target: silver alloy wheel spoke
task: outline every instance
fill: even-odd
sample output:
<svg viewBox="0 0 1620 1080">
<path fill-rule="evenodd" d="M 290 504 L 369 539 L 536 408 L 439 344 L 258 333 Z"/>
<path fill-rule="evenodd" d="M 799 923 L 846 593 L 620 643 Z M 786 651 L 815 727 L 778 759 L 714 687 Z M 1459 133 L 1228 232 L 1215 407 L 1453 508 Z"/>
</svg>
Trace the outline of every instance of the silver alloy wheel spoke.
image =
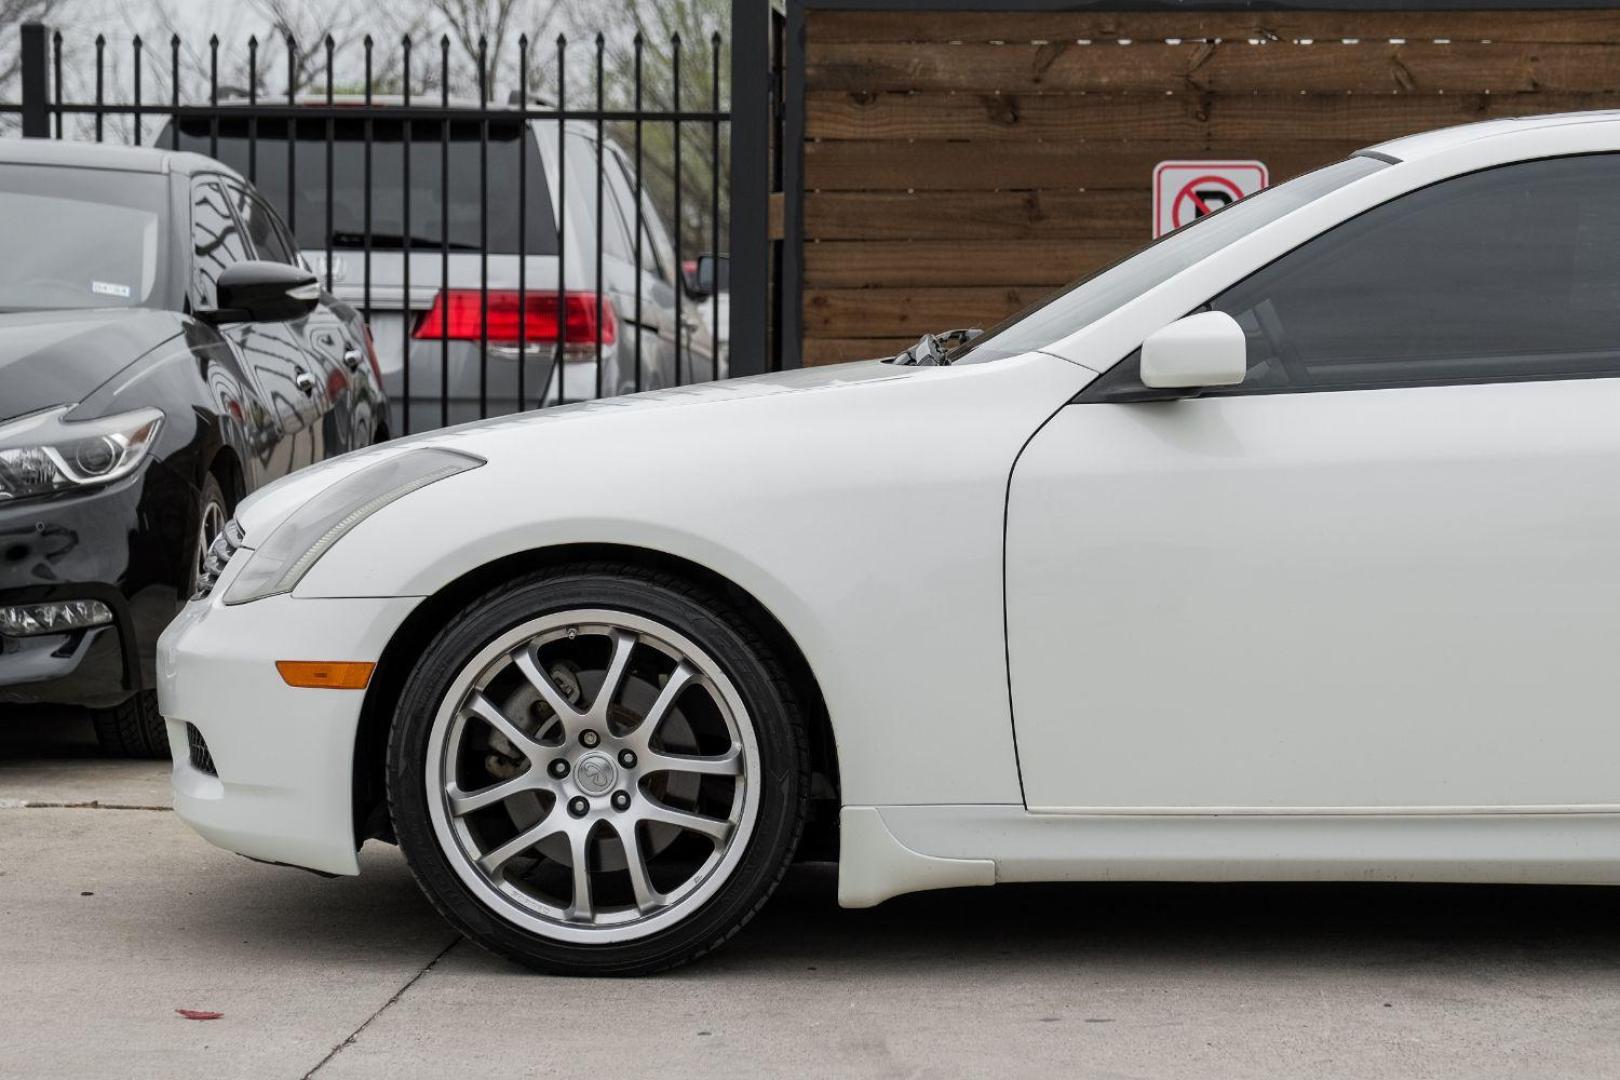
<svg viewBox="0 0 1620 1080">
<path fill-rule="evenodd" d="M 512 658 L 514 664 L 563 724 L 566 737 L 572 738 L 577 733 L 585 719 L 585 714 L 581 712 L 563 694 L 549 674 L 543 670 L 534 647 L 528 646 L 518 651 Z"/>
<path fill-rule="evenodd" d="M 498 731 L 520 752 L 533 761 L 537 745 L 533 738 L 520 729 L 492 702 L 481 693 L 473 690 L 462 705 L 466 712 L 482 720 Z"/>
<path fill-rule="evenodd" d="M 734 748 L 725 754 L 708 756 L 670 754 L 659 752 L 649 752 L 641 758 L 640 771 L 645 774 L 660 772 L 669 772 L 732 777 L 741 776 L 743 769 L 743 761 L 740 748 Z"/>
<path fill-rule="evenodd" d="M 667 898 L 653 887 L 638 833 L 639 820 L 633 818 L 614 822 L 614 828 L 623 849 L 637 909 L 642 914 L 648 914 L 668 904 Z"/>
<path fill-rule="evenodd" d="M 650 744 L 656 732 L 670 713 L 675 702 L 680 695 L 692 682 L 700 677 L 700 672 L 686 661 L 682 659 L 671 673 L 656 699 L 638 726 L 626 736 L 626 740 L 643 753 L 650 753 Z"/>
<path fill-rule="evenodd" d="M 573 893 L 567 917 L 572 920 L 590 921 L 594 913 L 589 866 L 589 849 L 594 823 L 587 823 L 567 830 L 572 865 Z"/>
<path fill-rule="evenodd" d="M 727 820 L 675 809 L 658 803 L 649 801 L 642 814 L 644 820 L 673 826 L 707 836 L 717 843 L 723 843 L 731 832 L 732 823 Z"/>
<path fill-rule="evenodd" d="M 610 635 L 613 645 L 612 656 L 601 686 L 592 702 L 588 715 L 591 722 L 606 727 L 609 712 L 617 696 L 627 671 L 630 658 L 638 642 L 637 636 L 626 631 L 615 629 Z"/>
<path fill-rule="evenodd" d="M 487 874 L 495 874 L 514 857 L 564 829 L 564 825 L 551 819 L 557 816 L 554 812 L 537 824 L 520 832 L 510 840 L 482 856 L 478 861 L 479 867 Z"/>
<path fill-rule="evenodd" d="M 532 765 L 526 771 L 505 781 L 470 792 L 463 791 L 455 784 L 447 785 L 446 792 L 452 814 L 457 818 L 500 802 L 522 792 L 544 790 L 550 787 L 543 776 L 536 776 L 537 769 Z"/>
<path fill-rule="evenodd" d="M 206 577 L 208 556 L 215 540 L 224 529 L 225 522 L 224 509 L 218 503 L 210 501 L 205 506 L 200 516 L 197 560 L 194 568 L 193 591 L 198 583 Z"/>
</svg>

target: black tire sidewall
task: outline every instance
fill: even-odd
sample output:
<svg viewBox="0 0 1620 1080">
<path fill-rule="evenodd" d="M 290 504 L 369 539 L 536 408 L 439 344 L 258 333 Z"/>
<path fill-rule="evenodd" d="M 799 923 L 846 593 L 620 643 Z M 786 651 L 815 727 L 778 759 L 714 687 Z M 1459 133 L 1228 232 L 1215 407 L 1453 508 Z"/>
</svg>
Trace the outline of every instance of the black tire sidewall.
<svg viewBox="0 0 1620 1080">
<path fill-rule="evenodd" d="M 118 705 L 93 710 L 92 721 L 98 744 L 105 753 L 116 757 L 163 760 L 171 757 L 166 723 L 158 709 L 156 691 L 142 690 Z"/>
<path fill-rule="evenodd" d="M 401 692 L 388 747 L 389 800 L 397 839 L 423 889 L 452 924 L 486 948 L 533 967 L 560 974 L 642 974 L 685 962 L 728 939 L 756 912 L 781 878 L 802 829 L 807 784 L 803 726 L 770 661 L 706 595 L 675 580 L 580 569 L 528 578 L 487 595 L 444 628 L 423 653 Z M 651 619 L 689 637 L 712 656 L 732 682 L 751 717 L 761 762 L 759 808 L 744 854 L 717 892 L 680 922 L 644 938 L 619 943 L 581 944 L 547 938 L 502 918 L 466 886 L 442 850 L 430 816 L 425 774 L 430 729 L 451 683 L 476 653 L 509 629 L 548 613 L 583 608 L 615 610 Z"/>
</svg>

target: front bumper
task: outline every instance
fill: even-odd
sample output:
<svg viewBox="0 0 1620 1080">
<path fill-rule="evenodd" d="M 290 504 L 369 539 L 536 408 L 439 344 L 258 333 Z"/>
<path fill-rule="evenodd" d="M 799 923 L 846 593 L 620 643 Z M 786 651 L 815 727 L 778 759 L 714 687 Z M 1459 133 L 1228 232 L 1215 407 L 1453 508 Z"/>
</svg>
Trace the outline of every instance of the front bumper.
<svg viewBox="0 0 1620 1080">
<path fill-rule="evenodd" d="M 0 605 L 87 599 L 101 600 L 114 612 L 113 624 L 69 633 L 13 638 L 0 635 L 0 702 L 46 702 L 93 706 L 110 705 L 154 684 L 154 648 L 159 634 L 178 609 L 190 582 L 189 562 L 196 533 L 197 494 L 190 482 L 155 462 L 126 480 L 98 489 L 0 506 Z"/>
<path fill-rule="evenodd" d="M 355 740 L 365 692 L 288 687 L 274 668 L 276 659 L 377 661 L 390 637 L 420 598 L 302 599 L 281 595 L 238 606 L 224 606 L 221 598 L 244 560 L 238 557 L 207 599 L 189 604 L 162 635 L 158 645 L 158 691 L 173 753 L 174 808 L 183 819 L 212 844 L 253 858 L 336 874 L 358 874 L 352 800 Z M 191 724 L 205 740 L 217 776 L 191 764 L 186 725 Z"/>
</svg>

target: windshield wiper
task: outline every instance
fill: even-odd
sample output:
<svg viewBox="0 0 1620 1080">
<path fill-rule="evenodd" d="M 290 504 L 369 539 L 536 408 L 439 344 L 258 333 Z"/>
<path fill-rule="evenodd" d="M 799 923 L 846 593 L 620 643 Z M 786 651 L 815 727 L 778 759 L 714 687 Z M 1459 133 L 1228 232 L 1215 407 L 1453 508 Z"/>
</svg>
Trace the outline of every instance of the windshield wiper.
<svg viewBox="0 0 1620 1080">
<path fill-rule="evenodd" d="M 961 328 L 933 334 L 924 333 L 916 343 L 885 362 L 903 366 L 947 366 L 951 361 L 951 352 L 984 333 L 981 328 Z"/>
<path fill-rule="evenodd" d="M 373 249 L 382 250 L 424 249 L 479 250 L 479 245 L 455 241 L 444 244 L 440 238 L 416 235 L 406 236 L 402 234 L 371 232 L 371 245 Z M 366 233 L 360 232 L 338 231 L 332 233 L 333 246 L 348 249 L 358 249 L 365 247 Z"/>
</svg>

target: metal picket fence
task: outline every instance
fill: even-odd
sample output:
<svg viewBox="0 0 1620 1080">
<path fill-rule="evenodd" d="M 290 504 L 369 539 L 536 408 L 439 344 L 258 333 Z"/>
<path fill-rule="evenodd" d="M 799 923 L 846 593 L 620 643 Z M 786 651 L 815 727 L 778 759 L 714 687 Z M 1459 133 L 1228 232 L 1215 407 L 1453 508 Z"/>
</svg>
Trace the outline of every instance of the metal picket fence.
<svg viewBox="0 0 1620 1080">
<path fill-rule="evenodd" d="M 724 162 L 732 112 L 721 101 L 724 42 L 717 32 L 697 50 L 674 37 L 653 57 L 640 33 L 632 41 L 627 102 L 616 104 L 607 93 L 608 46 L 601 34 L 580 47 L 559 36 L 547 60 L 549 99 L 530 85 L 539 60 L 527 35 L 517 40 L 517 84 L 504 104 L 496 104 L 487 42 L 478 42 L 467 96 L 453 95 L 452 41 L 446 36 L 426 48 L 406 36 L 392 57 L 387 94 L 377 87 L 375 42 L 365 37 L 359 85 L 340 93 L 333 39 L 324 40 L 313 90 L 297 91 L 302 53 L 291 37 L 275 42 L 277 59 L 253 37 L 246 42 L 246 89 L 222 85 L 220 41 L 208 41 L 206 102 L 183 101 L 182 39 L 168 41 L 167 92 L 152 100 L 151 46 L 134 38 L 119 76 L 124 101 L 108 92 L 110 45 L 101 35 L 93 40 L 93 89 L 83 101 L 64 93 L 64 65 L 89 59 L 41 25 L 22 29 L 21 100 L 0 107 L 20 119 L 23 136 L 115 141 L 209 154 L 241 172 L 281 214 L 305 257 L 335 295 L 359 308 L 372 329 L 402 431 L 409 431 L 539 406 L 725 377 L 729 322 L 721 300 L 728 227 Z M 279 75 L 288 89 L 272 95 L 260 89 Z M 658 133 L 657 173 L 652 171 L 649 142 Z M 691 103 L 693 70 L 705 100 Z M 647 100 L 654 80 L 660 101 Z"/>
</svg>

